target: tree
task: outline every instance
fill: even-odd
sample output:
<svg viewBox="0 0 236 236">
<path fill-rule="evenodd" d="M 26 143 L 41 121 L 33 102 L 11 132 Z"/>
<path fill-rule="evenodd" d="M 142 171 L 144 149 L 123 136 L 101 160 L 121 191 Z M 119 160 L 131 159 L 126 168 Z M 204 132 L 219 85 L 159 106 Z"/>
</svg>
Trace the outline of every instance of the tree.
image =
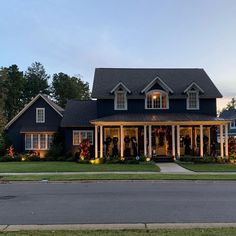
<svg viewBox="0 0 236 236">
<path fill-rule="evenodd" d="M 27 103 L 32 100 L 32 98 L 36 96 L 37 94 L 41 93 L 45 94 L 49 94 L 49 89 L 48 80 L 50 77 L 47 73 L 46 75 L 46 71 L 44 67 L 41 63 L 37 62 L 35 62 L 29 67 L 25 73 L 26 84 L 25 85 L 24 99 L 26 103 Z"/>
<path fill-rule="evenodd" d="M 232 110 L 236 109 L 236 99 L 234 98 L 232 98 L 230 102 L 228 104 L 227 103 L 226 110 Z"/>
<path fill-rule="evenodd" d="M 24 92 L 25 80 L 23 76 L 23 72 L 19 70 L 17 65 L 13 65 L 11 66 L 3 69 L 5 78 L 4 77 L 5 82 L 6 96 L 4 108 L 4 111 L 7 121 L 10 121 L 24 106 Z"/>
<path fill-rule="evenodd" d="M 2 67 L 0 70 L 0 135 L 2 134 L 4 127 L 6 123 L 6 118 L 4 114 L 5 105 L 6 95 L 6 88 L 5 84 L 6 74 L 6 69 L 5 71 Z"/>
<path fill-rule="evenodd" d="M 90 99 L 90 95 L 89 86 L 88 82 L 83 82 L 79 76 L 75 76 L 71 77 L 68 75 L 61 72 L 62 73 L 55 74 L 53 75 L 52 88 L 53 97 L 57 100 L 57 103 L 64 108 L 68 99 L 73 99 L 86 100 Z"/>
<path fill-rule="evenodd" d="M 228 103 L 225 108 L 224 108 L 220 111 L 218 111 L 219 115 L 223 114 L 225 111 L 234 110 L 236 109 L 236 99 L 234 98 L 233 97 L 229 103 L 228 101 Z"/>
</svg>

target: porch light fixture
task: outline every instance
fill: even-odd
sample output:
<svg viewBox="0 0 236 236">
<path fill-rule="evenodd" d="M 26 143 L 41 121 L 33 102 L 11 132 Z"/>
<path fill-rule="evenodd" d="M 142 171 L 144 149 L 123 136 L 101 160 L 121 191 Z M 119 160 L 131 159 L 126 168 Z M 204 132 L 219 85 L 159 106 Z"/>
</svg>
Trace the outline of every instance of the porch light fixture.
<svg viewBox="0 0 236 236">
<path fill-rule="evenodd" d="M 157 98 L 155 94 L 153 97 L 153 99 L 156 99 Z"/>
</svg>

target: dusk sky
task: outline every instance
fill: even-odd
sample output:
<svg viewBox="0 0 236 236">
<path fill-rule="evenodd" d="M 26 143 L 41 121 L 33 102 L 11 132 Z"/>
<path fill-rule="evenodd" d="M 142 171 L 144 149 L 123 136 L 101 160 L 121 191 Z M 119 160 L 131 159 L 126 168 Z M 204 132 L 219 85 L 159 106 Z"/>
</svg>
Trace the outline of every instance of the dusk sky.
<svg viewBox="0 0 236 236">
<path fill-rule="evenodd" d="M 226 99 L 224 103 L 229 97 L 236 96 L 236 0 L 161 0 L 38 0 L 1 0 L 0 10 L 1 8 L 0 21 L 1 25 L 0 42 L 0 66 L 9 66 L 16 63 L 24 72 L 35 60 L 41 62 L 49 74 L 63 72 L 72 75 L 79 74 L 83 76 L 83 80 L 88 81 L 92 88 L 93 75 L 96 67 L 144 67 L 167 68 L 204 68 Z"/>
</svg>

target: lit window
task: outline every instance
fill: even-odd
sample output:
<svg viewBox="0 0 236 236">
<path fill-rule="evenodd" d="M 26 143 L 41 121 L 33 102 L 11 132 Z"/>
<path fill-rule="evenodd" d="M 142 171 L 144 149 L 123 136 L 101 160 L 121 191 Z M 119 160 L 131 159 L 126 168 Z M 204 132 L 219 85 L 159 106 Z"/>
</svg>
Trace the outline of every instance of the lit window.
<svg viewBox="0 0 236 236">
<path fill-rule="evenodd" d="M 46 149 L 46 134 L 40 134 L 40 149 Z"/>
<path fill-rule="evenodd" d="M 44 123 L 45 121 L 45 108 L 36 108 L 36 123 Z"/>
<path fill-rule="evenodd" d="M 53 134 L 49 134 L 36 133 L 32 134 L 25 134 L 25 150 L 48 150 L 51 146 L 53 139 Z"/>
<path fill-rule="evenodd" d="M 115 94 L 115 110 L 126 110 L 127 108 L 127 99 L 126 92 L 124 91 L 116 91 Z"/>
<path fill-rule="evenodd" d="M 192 110 L 199 109 L 199 99 L 198 92 L 196 91 L 190 91 L 188 92 L 187 105 L 187 109 Z"/>
<path fill-rule="evenodd" d="M 48 145 L 48 149 L 50 149 L 53 143 L 53 134 L 48 134 L 48 141 L 47 139 Z"/>
<path fill-rule="evenodd" d="M 33 134 L 33 149 L 37 149 L 39 148 L 38 144 L 39 144 L 38 140 L 39 142 L 38 138 L 38 134 Z"/>
<path fill-rule="evenodd" d="M 168 109 L 168 95 L 163 91 L 151 91 L 153 92 L 149 92 L 146 96 L 146 109 Z"/>
<path fill-rule="evenodd" d="M 236 119 L 235 119 L 231 121 L 230 126 L 231 129 L 236 129 Z"/>
<path fill-rule="evenodd" d="M 93 131 L 81 130 L 83 131 L 74 130 L 73 133 L 73 145 L 78 145 L 85 140 L 89 140 L 90 144 L 93 145 Z"/>
<path fill-rule="evenodd" d="M 26 134 L 25 137 L 25 149 L 27 150 L 31 150 L 32 149 L 32 145 L 31 134 Z"/>
</svg>

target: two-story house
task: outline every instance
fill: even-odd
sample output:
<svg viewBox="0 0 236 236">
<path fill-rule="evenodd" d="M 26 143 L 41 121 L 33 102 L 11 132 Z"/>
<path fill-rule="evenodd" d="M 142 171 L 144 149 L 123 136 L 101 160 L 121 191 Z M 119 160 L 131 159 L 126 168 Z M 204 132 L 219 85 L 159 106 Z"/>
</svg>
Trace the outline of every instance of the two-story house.
<svg viewBox="0 0 236 236">
<path fill-rule="evenodd" d="M 111 157 L 119 157 L 124 158 L 133 156 L 134 157 L 142 155 L 153 157 L 174 157 L 184 155 L 195 155 L 200 156 L 209 155 L 213 152 L 212 148 L 217 136 L 217 128 L 220 127 L 221 146 L 221 156 L 228 155 L 227 141 L 223 145 L 223 136 L 228 136 L 228 121 L 216 117 L 216 99 L 223 97 L 203 69 L 139 69 L 97 68 L 95 71 L 92 93 L 93 100 L 89 101 L 84 101 L 70 100 L 67 104 L 60 125 L 60 129 L 64 136 L 65 140 L 65 151 L 77 151 L 80 143 L 85 139 L 89 140 L 93 148 L 92 156 L 96 158 Z"/>
<path fill-rule="evenodd" d="M 217 118 L 216 113 L 216 98 L 223 97 L 203 69 L 128 69 L 98 68 L 95 72 L 92 94 L 94 101 L 70 101 L 67 105 L 64 116 L 62 121 L 62 125 L 65 129 L 65 135 L 67 142 L 67 148 L 75 147 L 84 139 L 89 139 L 94 148 L 94 153 L 95 157 L 114 156 L 126 157 L 139 155 L 152 156 L 164 156 L 197 155 L 201 156 L 211 154 L 212 143 L 216 142 L 216 134 L 217 126 L 219 126 L 221 131 L 221 156 L 228 155 L 227 144 L 224 153 L 223 142 L 223 134 L 227 135 L 227 121 Z"/>
</svg>

